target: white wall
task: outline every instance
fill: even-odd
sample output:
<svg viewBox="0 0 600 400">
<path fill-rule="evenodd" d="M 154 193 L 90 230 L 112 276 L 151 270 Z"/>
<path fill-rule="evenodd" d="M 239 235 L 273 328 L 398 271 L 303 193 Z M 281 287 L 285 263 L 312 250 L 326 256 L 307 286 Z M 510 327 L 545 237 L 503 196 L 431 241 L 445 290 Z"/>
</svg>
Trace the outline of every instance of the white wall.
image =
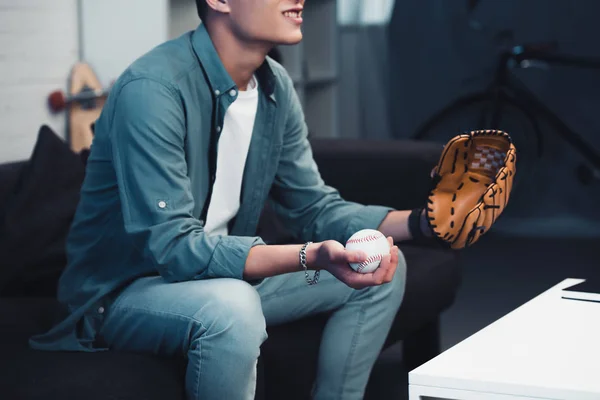
<svg viewBox="0 0 600 400">
<path fill-rule="evenodd" d="M 90 62 L 103 84 L 107 85 L 113 80 L 136 58 L 168 38 L 169 34 L 169 0 L 0 0 L 0 163 L 26 159 L 31 155 L 39 128 L 43 123 L 51 126 L 61 137 L 65 137 L 66 113 L 52 114 L 47 107 L 47 97 L 54 89 L 66 90 L 71 68 L 80 59 Z"/>
<path fill-rule="evenodd" d="M 81 48 L 82 58 L 92 66 L 103 85 L 107 86 L 112 81 L 117 78 L 128 65 L 140 56 L 168 38 L 168 26 L 169 0 L 81 0 Z"/>
<path fill-rule="evenodd" d="M 168 30 L 169 38 L 175 38 L 188 31 L 195 30 L 198 26 L 200 22 L 197 12 L 195 0 L 170 0 L 169 15 L 169 25 Z"/>
<path fill-rule="evenodd" d="M 47 95 L 57 89 L 65 89 L 70 69 L 78 57 L 77 0 L 0 0 L 0 163 L 14 161 L 28 158 L 33 149 L 39 128 L 42 124 L 47 124 L 64 137 L 65 114 L 51 115 L 47 106 Z"/>
</svg>

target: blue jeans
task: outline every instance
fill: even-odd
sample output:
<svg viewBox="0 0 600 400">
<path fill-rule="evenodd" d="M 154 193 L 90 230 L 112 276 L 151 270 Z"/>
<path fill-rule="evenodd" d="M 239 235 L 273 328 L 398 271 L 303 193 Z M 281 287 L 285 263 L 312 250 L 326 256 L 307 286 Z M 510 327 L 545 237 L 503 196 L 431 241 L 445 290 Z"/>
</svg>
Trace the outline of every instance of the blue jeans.
<svg viewBox="0 0 600 400">
<path fill-rule="evenodd" d="M 167 283 L 160 277 L 145 277 L 134 282 L 121 293 L 107 312 L 101 334 L 110 347 L 117 350 L 143 352 L 161 355 L 181 355 L 187 357 L 186 392 L 189 399 L 249 400 L 254 398 L 256 383 L 256 366 L 261 344 L 267 339 L 266 327 L 327 311 L 334 311 L 326 326 L 321 342 L 317 377 L 313 395 L 315 399 L 338 399 L 349 400 L 362 398 L 373 366 L 380 352 L 404 295 L 406 271 L 405 258 L 400 254 L 397 271 L 393 280 L 385 285 L 358 290 L 350 288 L 325 271 L 321 271 L 321 279 L 317 285 L 307 286 L 303 272 L 270 277 L 254 287 L 243 280 L 221 279 Z"/>
</svg>

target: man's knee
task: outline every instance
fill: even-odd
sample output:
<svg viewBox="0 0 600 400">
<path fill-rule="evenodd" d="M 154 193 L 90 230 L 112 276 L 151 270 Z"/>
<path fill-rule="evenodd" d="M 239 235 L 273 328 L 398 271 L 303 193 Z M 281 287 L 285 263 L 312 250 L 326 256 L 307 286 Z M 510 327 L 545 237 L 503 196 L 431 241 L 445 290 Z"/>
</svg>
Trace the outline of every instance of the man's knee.
<svg viewBox="0 0 600 400">
<path fill-rule="evenodd" d="M 407 269 L 407 265 L 405 257 L 402 250 L 398 249 L 398 259 L 397 268 L 393 279 L 390 283 L 393 287 L 392 289 L 395 294 L 401 293 L 403 297 L 405 291 L 406 283 Z"/>
<path fill-rule="evenodd" d="M 406 284 L 406 279 L 407 269 L 406 260 L 400 248 L 398 251 L 398 261 L 396 270 L 393 279 L 388 283 L 378 286 L 371 287 L 370 290 L 377 292 L 374 295 L 376 301 L 388 301 L 400 305 L 404 296 Z"/>
<path fill-rule="evenodd" d="M 217 292 L 207 303 L 202 305 L 193 318 L 201 322 L 206 334 L 212 337 L 222 336 L 225 341 L 232 343 L 239 343 L 252 348 L 258 348 L 267 339 L 266 324 L 262 309 L 260 296 L 251 284 L 241 280 L 230 279 L 223 291 Z"/>
</svg>

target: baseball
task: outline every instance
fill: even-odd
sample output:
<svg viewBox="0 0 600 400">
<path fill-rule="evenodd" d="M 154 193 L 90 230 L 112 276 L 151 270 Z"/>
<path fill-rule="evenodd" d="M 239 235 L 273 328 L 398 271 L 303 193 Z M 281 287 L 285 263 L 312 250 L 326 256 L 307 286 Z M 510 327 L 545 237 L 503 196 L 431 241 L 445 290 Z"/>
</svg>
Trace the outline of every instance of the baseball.
<svg viewBox="0 0 600 400">
<path fill-rule="evenodd" d="M 390 247 L 387 238 L 379 231 L 371 229 L 363 229 L 352 235 L 348 240 L 345 246 L 347 250 L 357 250 L 364 251 L 367 255 L 367 259 L 361 263 L 350 263 L 351 267 L 356 271 L 360 273 L 370 273 L 376 270 L 379 266 L 382 258 L 390 254 Z"/>
</svg>

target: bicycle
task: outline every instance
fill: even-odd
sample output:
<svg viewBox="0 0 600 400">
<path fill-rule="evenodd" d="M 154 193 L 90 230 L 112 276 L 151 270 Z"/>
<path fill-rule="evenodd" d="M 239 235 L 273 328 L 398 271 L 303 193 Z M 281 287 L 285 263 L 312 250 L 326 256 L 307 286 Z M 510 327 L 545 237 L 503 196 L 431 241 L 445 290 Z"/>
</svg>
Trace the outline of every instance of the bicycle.
<svg viewBox="0 0 600 400">
<path fill-rule="evenodd" d="M 577 177 L 584 184 L 589 184 L 595 180 L 600 180 L 600 154 L 577 132 L 572 129 L 553 111 L 518 79 L 511 71 L 520 68 L 549 68 L 556 65 L 600 70 L 600 59 L 558 53 L 557 42 L 538 43 L 515 45 L 501 49 L 498 56 L 492 81 L 484 90 L 459 97 L 446 106 L 436 112 L 415 131 L 413 139 L 436 141 L 445 143 L 457 133 L 478 129 L 497 129 L 507 131 L 514 140 L 517 151 L 517 165 L 518 171 L 514 185 L 515 189 L 532 182 L 544 150 L 543 136 L 540 121 L 549 123 L 554 130 L 583 157 L 584 161 L 576 170 Z M 512 37 L 512 31 L 502 31 L 499 36 Z"/>
</svg>

